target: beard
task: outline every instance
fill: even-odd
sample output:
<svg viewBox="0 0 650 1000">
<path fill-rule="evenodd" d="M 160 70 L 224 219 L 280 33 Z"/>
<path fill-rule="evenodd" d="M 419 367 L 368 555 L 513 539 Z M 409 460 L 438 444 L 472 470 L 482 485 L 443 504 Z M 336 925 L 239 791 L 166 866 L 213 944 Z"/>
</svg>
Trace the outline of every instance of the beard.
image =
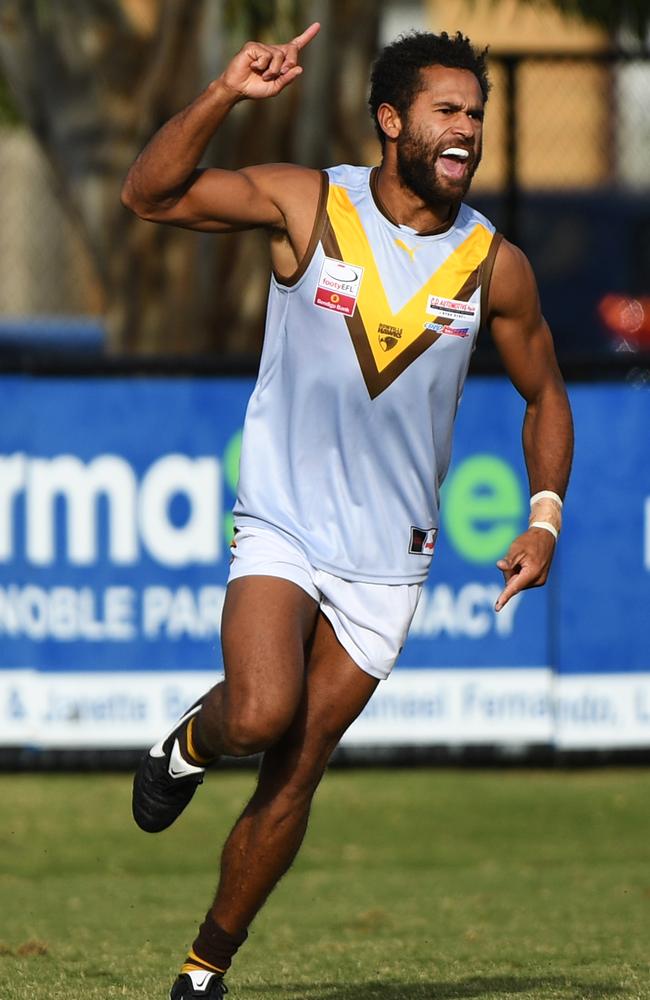
<svg viewBox="0 0 650 1000">
<path fill-rule="evenodd" d="M 426 204 L 436 204 L 440 202 L 459 201 L 465 197 L 481 158 L 480 149 L 475 152 L 461 143 L 456 143 L 459 147 L 468 149 L 469 156 L 467 169 L 463 177 L 457 180 L 444 176 L 439 178 L 436 166 L 441 148 L 449 147 L 449 142 L 432 146 L 422 136 L 414 133 L 408 122 L 397 141 L 397 169 L 401 182 Z"/>
</svg>

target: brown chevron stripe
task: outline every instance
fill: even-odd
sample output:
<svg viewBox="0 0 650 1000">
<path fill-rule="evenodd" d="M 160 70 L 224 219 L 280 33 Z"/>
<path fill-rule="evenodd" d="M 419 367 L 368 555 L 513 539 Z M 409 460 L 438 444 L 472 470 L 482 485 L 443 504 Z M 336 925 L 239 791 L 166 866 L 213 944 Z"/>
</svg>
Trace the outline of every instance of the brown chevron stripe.
<svg viewBox="0 0 650 1000">
<path fill-rule="evenodd" d="M 459 291 L 453 297 L 455 300 L 467 302 L 479 286 L 481 278 L 482 262 L 467 278 Z"/>
<path fill-rule="evenodd" d="M 441 333 L 424 328 L 418 338 L 406 348 L 382 371 L 378 371 L 373 357 L 365 327 L 359 309 L 355 309 L 353 315 L 345 318 L 362 374 L 371 399 L 375 398 L 382 392 L 422 354 L 441 337 Z M 322 235 L 322 244 L 326 256 L 342 261 L 343 259 L 334 230 L 328 217 Z M 459 290 L 453 297 L 460 301 L 467 301 L 480 285 L 482 267 L 482 263 L 469 275 Z M 432 322 L 440 322 L 444 325 L 448 320 L 432 317 Z"/>
<path fill-rule="evenodd" d="M 481 265 L 482 269 L 481 280 L 481 295 L 480 299 L 481 309 L 481 329 L 487 328 L 489 291 L 493 269 L 499 247 L 503 240 L 502 234 L 495 232 L 486 257 Z"/>
</svg>

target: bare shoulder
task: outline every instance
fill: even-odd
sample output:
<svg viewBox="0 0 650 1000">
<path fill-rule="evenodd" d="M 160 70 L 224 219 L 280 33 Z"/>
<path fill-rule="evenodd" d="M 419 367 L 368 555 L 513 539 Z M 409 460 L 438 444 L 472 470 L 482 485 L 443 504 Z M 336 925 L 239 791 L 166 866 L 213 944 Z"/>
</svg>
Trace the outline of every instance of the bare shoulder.
<svg viewBox="0 0 650 1000">
<path fill-rule="evenodd" d="M 322 181 L 322 171 L 290 163 L 269 163 L 242 168 L 241 172 L 276 205 L 287 222 L 297 215 L 313 216 L 320 196 Z"/>
<path fill-rule="evenodd" d="M 272 163 L 257 164 L 241 168 L 241 172 L 246 174 L 255 180 L 255 182 L 273 185 L 294 184 L 304 188 L 319 183 L 322 171 L 316 169 L 287 162 L 276 162 Z"/>
<path fill-rule="evenodd" d="M 489 292 L 489 313 L 491 317 L 502 316 L 514 317 L 524 315 L 532 311 L 539 312 L 539 299 L 536 280 L 530 263 L 524 252 L 514 244 L 502 238 L 496 254 Z"/>
<path fill-rule="evenodd" d="M 324 190 L 322 171 L 285 163 L 260 165 L 243 168 L 242 172 L 262 198 L 273 203 L 275 215 L 266 223 L 271 239 L 271 254 L 274 272 L 284 280 L 295 275 L 308 253 L 317 220 L 319 216 L 321 194 Z"/>
</svg>

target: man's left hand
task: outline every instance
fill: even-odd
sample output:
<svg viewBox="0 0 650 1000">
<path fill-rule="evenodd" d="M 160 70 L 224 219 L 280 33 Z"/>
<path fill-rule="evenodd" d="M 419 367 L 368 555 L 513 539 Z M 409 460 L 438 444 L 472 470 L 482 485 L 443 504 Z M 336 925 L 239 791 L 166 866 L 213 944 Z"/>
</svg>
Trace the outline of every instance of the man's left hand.
<svg viewBox="0 0 650 1000">
<path fill-rule="evenodd" d="M 499 560 L 496 565 L 504 574 L 505 585 L 495 604 L 495 611 L 500 611 L 514 594 L 526 589 L 544 585 L 547 579 L 556 543 L 551 533 L 542 528 L 530 528 L 512 542 L 505 557 Z"/>
</svg>

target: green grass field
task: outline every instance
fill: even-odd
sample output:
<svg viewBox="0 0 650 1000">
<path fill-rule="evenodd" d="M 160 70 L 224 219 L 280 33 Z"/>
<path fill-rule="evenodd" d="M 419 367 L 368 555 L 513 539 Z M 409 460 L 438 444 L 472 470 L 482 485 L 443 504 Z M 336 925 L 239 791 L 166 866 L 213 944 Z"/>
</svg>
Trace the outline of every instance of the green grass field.
<svg viewBox="0 0 650 1000">
<path fill-rule="evenodd" d="M 642 770 L 598 770 L 581 772 L 422 770 L 330 771 L 318 795 L 309 832 L 300 858 L 263 911 L 228 978 L 233 1000 L 424 1000 L 428 998 L 536 998 L 637 1000 L 650 997 L 650 774 Z M 138 832 L 130 817 L 130 778 L 125 775 L 0 775 L 2 810 L 1 837 L 0 1000 L 163 1000 L 212 893 L 221 841 L 255 781 L 252 772 L 211 773 L 188 811 L 171 831 L 154 837 Z"/>
</svg>

